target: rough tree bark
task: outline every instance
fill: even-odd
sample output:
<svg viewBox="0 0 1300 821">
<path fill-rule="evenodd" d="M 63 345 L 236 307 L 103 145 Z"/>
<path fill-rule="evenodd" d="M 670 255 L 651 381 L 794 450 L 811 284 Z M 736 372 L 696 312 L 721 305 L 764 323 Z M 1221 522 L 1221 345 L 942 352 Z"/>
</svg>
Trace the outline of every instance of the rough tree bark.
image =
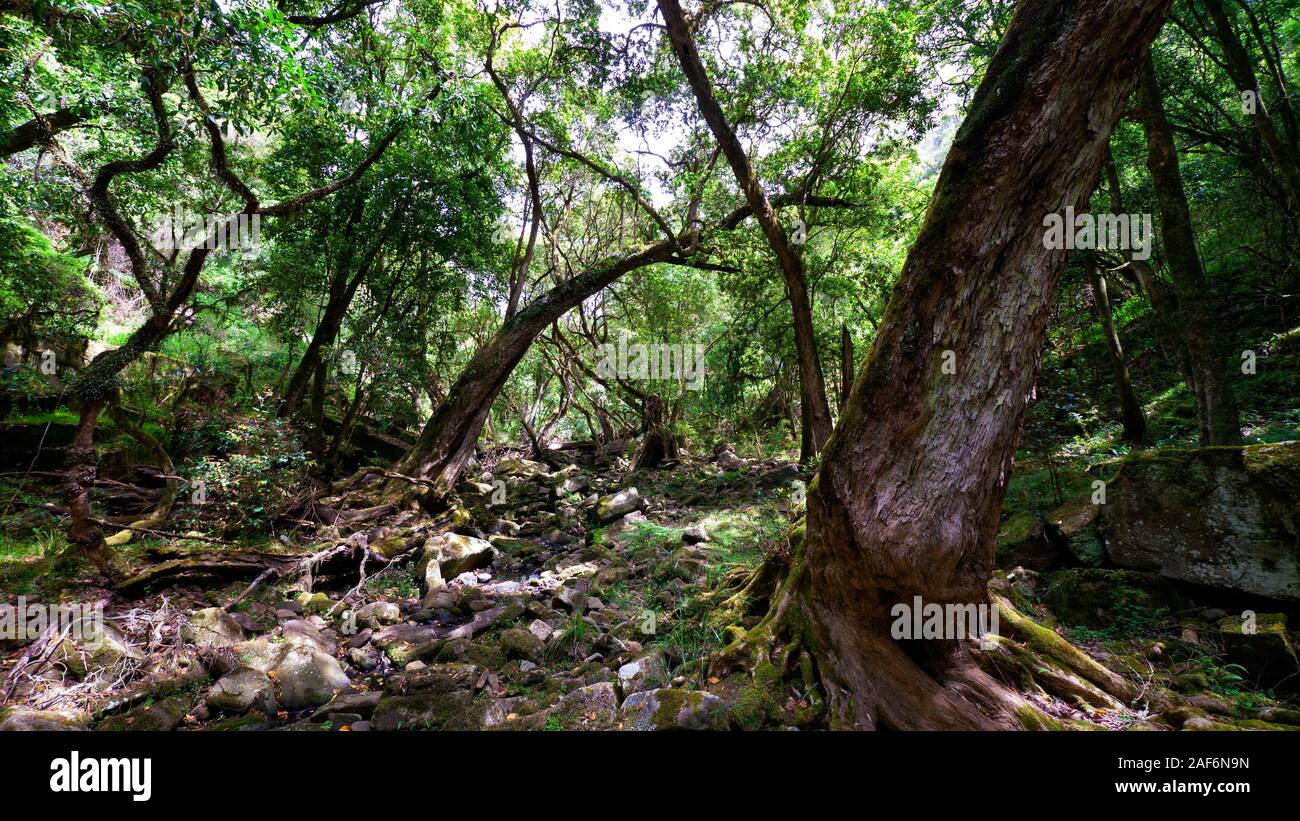
<svg viewBox="0 0 1300 821">
<path fill-rule="evenodd" d="M 52 136 L 75 126 L 85 121 L 86 115 L 85 111 L 64 107 L 50 112 L 41 114 L 28 121 L 23 123 L 0 136 L 0 158 L 4 158 L 40 144 L 47 135 Z"/>
<path fill-rule="evenodd" d="M 679 443 L 672 429 L 667 406 L 662 397 L 657 394 L 650 394 L 645 397 L 643 404 L 643 439 L 635 459 L 634 466 L 638 471 L 658 468 L 664 461 L 676 461 L 679 457 Z"/>
<path fill-rule="evenodd" d="M 1241 443 L 1239 420 L 1216 330 L 1214 311 L 1208 300 L 1208 287 L 1197 248 L 1172 131 L 1165 115 L 1161 90 L 1149 55 L 1141 68 L 1138 92 L 1139 107 L 1148 147 L 1147 163 L 1161 216 L 1161 236 L 1171 279 L 1178 304 L 1177 312 L 1191 378 L 1188 386 L 1196 405 L 1201 445 L 1232 445 Z"/>
<path fill-rule="evenodd" d="M 1146 421 L 1141 405 L 1137 398 L 1124 357 L 1124 352 L 1114 322 L 1112 309 L 1105 278 L 1101 270 L 1095 252 L 1086 252 L 1080 256 L 1087 274 L 1096 314 L 1101 326 L 1108 359 L 1112 369 L 1115 387 L 1119 399 L 1124 441 L 1137 448 L 1142 447 L 1145 439 Z"/>
<path fill-rule="evenodd" d="M 817 349 L 807 285 L 801 259 L 790 242 L 735 132 L 718 102 L 695 43 L 693 27 L 677 0 L 659 0 L 658 4 L 666 23 L 671 43 L 695 96 L 699 109 L 727 160 L 776 257 L 783 275 L 792 310 L 796 346 L 800 371 L 802 428 L 801 463 L 806 463 L 823 448 L 832 431 L 832 418 L 826 394 L 824 377 Z"/>
<path fill-rule="evenodd" d="M 1032 707 L 982 670 L 970 642 L 938 641 L 897 642 L 890 637 L 891 607 L 920 595 L 927 604 L 987 603 L 999 515 L 1026 401 L 1037 376 L 1051 298 L 1065 262 L 1065 251 L 1045 248 L 1043 218 L 1070 205 L 1081 211 L 1098 178 L 1103 149 L 1136 81 L 1139 66 L 1168 10 L 1169 0 L 1021 0 L 946 159 L 926 217 L 890 299 L 880 328 L 808 493 L 804 538 L 793 540 L 789 571 L 771 595 L 768 614 L 713 661 L 715 674 L 771 662 L 775 648 L 799 645 L 813 658 L 833 727 L 906 729 L 1012 727 L 1031 724 Z"/>
</svg>

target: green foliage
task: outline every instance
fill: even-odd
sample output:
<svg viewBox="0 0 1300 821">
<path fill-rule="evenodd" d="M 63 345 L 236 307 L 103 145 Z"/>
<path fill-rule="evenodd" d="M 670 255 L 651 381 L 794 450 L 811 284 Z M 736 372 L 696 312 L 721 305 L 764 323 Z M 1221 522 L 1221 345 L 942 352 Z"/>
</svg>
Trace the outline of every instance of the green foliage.
<svg viewBox="0 0 1300 821">
<path fill-rule="evenodd" d="M 300 499 L 311 460 L 286 428 L 279 425 L 238 421 L 221 434 L 238 449 L 221 456 L 203 456 L 183 470 L 186 482 L 180 516 L 184 518 L 217 517 L 230 532 L 245 534 L 273 532 L 277 524 Z"/>
<path fill-rule="evenodd" d="M 40 342 L 57 340 L 66 343 L 90 336 L 98 322 L 101 297 L 85 276 L 86 261 L 57 251 L 50 242 L 38 229 L 21 220 L 0 215 L 0 346 L 12 342 L 31 349 Z"/>
</svg>

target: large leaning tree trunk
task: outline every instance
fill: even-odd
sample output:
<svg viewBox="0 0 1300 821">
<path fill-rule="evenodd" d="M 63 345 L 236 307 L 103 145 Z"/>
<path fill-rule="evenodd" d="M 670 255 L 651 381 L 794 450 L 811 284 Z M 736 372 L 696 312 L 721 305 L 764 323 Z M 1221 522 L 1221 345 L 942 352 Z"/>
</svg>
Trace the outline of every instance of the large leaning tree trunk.
<svg viewBox="0 0 1300 821">
<path fill-rule="evenodd" d="M 688 19 L 678 0 L 659 0 L 658 5 L 664 17 L 671 43 L 694 94 L 699 110 L 713 134 L 775 255 L 782 273 L 791 307 L 800 375 L 802 427 L 800 463 L 807 463 L 823 448 L 832 431 L 832 417 L 826 394 L 824 377 L 817 349 L 811 306 L 804 268 L 737 136 L 716 98 L 696 46 L 692 21 Z"/>
<path fill-rule="evenodd" d="M 1193 397 L 1198 417 L 1200 444 L 1205 445 L 1235 445 L 1241 442 L 1240 423 L 1217 330 L 1216 320 L 1195 238 L 1172 131 L 1164 111 L 1162 93 L 1150 56 L 1142 66 L 1138 92 L 1139 110 L 1148 146 L 1147 163 L 1161 216 L 1161 237 L 1177 303 L 1177 315 L 1187 358 L 1188 387 Z"/>
<path fill-rule="evenodd" d="M 853 377 L 855 372 L 854 363 L 854 346 L 853 339 L 846 325 L 842 324 L 841 330 L 840 365 L 841 370 L 840 377 L 839 405 L 841 409 L 847 400 L 852 388 Z"/>
<path fill-rule="evenodd" d="M 656 263 L 672 261 L 681 249 L 677 241 L 665 240 L 594 267 L 555 287 L 511 316 L 488 342 L 480 347 L 425 425 L 415 447 L 393 467 L 393 471 L 419 483 L 414 485 L 403 479 L 390 479 L 384 489 L 385 496 L 411 497 L 415 495 L 443 496 L 454 487 L 472 454 L 492 406 L 509 377 L 538 335 L 565 313 L 628 272 Z"/>
<path fill-rule="evenodd" d="M 891 639 L 891 607 L 921 597 L 925 603 L 965 605 L 988 602 L 999 516 L 1027 398 L 1036 380 L 1052 294 L 1065 265 L 1065 251 L 1045 247 L 1044 218 L 1071 205 L 1082 212 L 1097 181 L 1105 144 L 1136 82 L 1139 67 L 1168 10 L 1170 0 L 1021 0 L 949 152 L 925 219 L 808 495 L 804 538 L 793 540 L 788 572 L 771 594 L 767 615 L 712 661 L 714 676 L 747 663 L 757 668 L 790 658 L 795 645 L 812 658 L 833 727 L 920 729 L 1043 726 L 1025 700 L 986 672 L 972 641 L 902 641 Z M 1001 607 L 1012 624 L 1043 642 L 1062 639 Z"/>
<path fill-rule="evenodd" d="M 418 496 L 432 501 L 448 493 L 455 485 L 473 453 L 492 406 L 512 372 L 539 334 L 570 310 L 631 271 L 657 263 L 696 265 L 693 255 L 705 231 L 695 225 L 684 232 L 594 266 L 575 277 L 562 282 L 505 320 L 498 332 L 479 348 L 424 426 L 415 447 L 392 467 L 393 476 L 383 485 L 380 495 L 390 501 L 406 502 Z M 836 198 L 811 196 L 801 190 L 773 196 L 774 207 L 801 201 L 821 207 L 846 207 L 850 204 Z M 713 225 L 704 227 L 709 231 L 733 230 L 754 212 L 748 204 L 734 209 Z"/>
</svg>

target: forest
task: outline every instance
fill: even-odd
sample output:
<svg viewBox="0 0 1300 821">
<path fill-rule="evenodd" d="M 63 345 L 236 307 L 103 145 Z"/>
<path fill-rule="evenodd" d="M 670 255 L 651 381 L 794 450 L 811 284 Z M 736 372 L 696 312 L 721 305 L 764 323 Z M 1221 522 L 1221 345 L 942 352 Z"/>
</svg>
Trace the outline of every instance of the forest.
<svg viewBox="0 0 1300 821">
<path fill-rule="evenodd" d="M 1300 730 L 1300 1 L 1263 0 L 0 0 L 0 730 L 190 731 L 599 730 Z"/>
</svg>

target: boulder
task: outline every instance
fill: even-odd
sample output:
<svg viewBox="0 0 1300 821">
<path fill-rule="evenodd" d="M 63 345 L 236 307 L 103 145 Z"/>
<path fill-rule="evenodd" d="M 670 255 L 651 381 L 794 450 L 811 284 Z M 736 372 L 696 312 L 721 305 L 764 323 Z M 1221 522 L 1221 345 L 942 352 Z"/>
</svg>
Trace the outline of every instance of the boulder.
<svg viewBox="0 0 1300 821">
<path fill-rule="evenodd" d="M 336 640 L 312 624 L 304 620 L 291 620 L 282 624 L 276 632 L 283 643 L 297 647 L 308 647 L 332 656 L 337 651 L 337 644 Z"/>
<path fill-rule="evenodd" d="M 447 663 L 430 665 L 416 672 L 405 675 L 401 683 L 404 694 L 384 696 L 375 706 L 370 726 L 377 731 L 408 729 L 451 730 L 469 730 L 482 728 L 485 705 L 476 704 L 472 688 L 479 676 L 479 669 L 473 664 Z"/>
<path fill-rule="evenodd" d="M 95 729 L 106 731 L 131 731 L 168 732 L 174 730 L 188 714 L 192 702 L 188 695 L 174 695 L 154 703 L 138 707 L 124 714 L 112 716 L 99 723 Z"/>
<path fill-rule="evenodd" d="M 62 713 L 53 711 L 36 710 L 21 706 L 0 707 L 0 731 L 46 731 L 79 730 L 85 729 L 77 720 Z"/>
<path fill-rule="evenodd" d="M 1100 505 L 1099 528 L 1111 561 L 1123 567 L 1151 571 L 1182 581 L 1293 602 L 1300 600 L 1300 481 L 1300 442 L 1278 444 L 1137 452 L 1123 460 L 1114 479 L 1107 484 L 1105 505 Z"/>
<path fill-rule="evenodd" d="M 588 586 L 582 579 L 556 589 L 552 601 L 554 607 L 568 613 L 582 614 L 586 608 Z"/>
<path fill-rule="evenodd" d="M 739 470 L 745 467 L 746 462 L 730 450 L 722 450 L 715 458 L 715 462 L 722 470 L 727 471 Z"/>
<path fill-rule="evenodd" d="M 187 623 L 182 628 L 182 639 L 202 648 L 211 648 L 232 647 L 243 641 L 243 629 L 235 617 L 220 608 L 213 607 L 198 610 L 191 614 Z"/>
<path fill-rule="evenodd" d="M 614 728 L 618 718 L 618 697 L 612 682 L 599 682 L 573 691 L 567 694 L 553 707 L 547 711 L 547 725 L 566 730 L 605 730 Z"/>
<path fill-rule="evenodd" d="M 685 528 L 682 533 L 682 540 L 683 544 L 692 545 L 709 541 L 709 536 L 706 530 L 703 526 L 696 525 Z"/>
<path fill-rule="evenodd" d="M 995 559 L 999 568 L 1023 567 L 1035 571 L 1047 571 L 1061 565 L 1063 557 L 1059 546 L 1049 537 L 1046 524 L 1034 514 L 1025 512 L 1013 516 L 1001 525 L 997 537 Z"/>
<path fill-rule="evenodd" d="M 364 628 L 377 629 L 401 621 L 401 611 L 397 604 L 385 601 L 379 601 L 366 604 L 356 610 L 354 614 L 357 624 Z"/>
<path fill-rule="evenodd" d="M 501 476 L 508 477 L 516 477 L 528 479 L 549 474 L 549 469 L 545 464 L 521 458 L 508 458 L 502 460 L 497 467 L 496 473 Z"/>
<path fill-rule="evenodd" d="M 207 707 L 230 713 L 242 714 L 254 707 L 269 715 L 274 713 L 275 709 L 274 689 L 268 676 L 261 671 L 250 667 L 240 667 L 220 679 L 208 692 L 206 699 Z"/>
<path fill-rule="evenodd" d="M 523 628 L 510 628 L 502 632 L 500 639 L 500 646 L 507 659 L 521 659 L 535 661 L 539 658 L 544 647 L 543 641 L 528 630 Z"/>
<path fill-rule="evenodd" d="M 483 726 L 483 709 L 476 709 L 473 691 L 465 690 L 429 691 L 406 695 L 396 695 L 383 698 L 375 708 L 370 727 L 375 731 L 414 730 L 477 730 Z"/>
<path fill-rule="evenodd" d="M 1225 661 L 1245 667 L 1244 677 L 1261 689 L 1277 687 L 1293 692 L 1300 691 L 1300 666 L 1287 630 L 1286 614 L 1251 614 L 1246 618 L 1239 616 L 1229 616 L 1218 623 Z"/>
<path fill-rule="evenodd" d="M 130 643 L 122 632 L 114 625 L 108 621 L 92 625 L 89 620 L 82 620 L 58 646 L 50 657 L 77 678 L 82 678 L 92 673 L 112 667 L 124 661 L 138 661 L 144 658 L 143 652 Z"/>
<path fill-rule="evenodd" d="M 476 538 L 453 533 L 447 533 L 432 537 L 425 542 L 416 569 L 417 575 L 423 580 L 425 593 L 443 586 L 444 581 L 466 572 L 489 566 L 494 558 L 494 548 L 489 542 Z"/>
<path fill-rule="evenodd" d="M 348 687 L 351 683 L 338 661 L 332 656 L 310 647 L 302 646 L 289 646 L 271 671 L 279 689 L 281 704 L 287 709 L 292 710 L 326 703 L 332 699 L 336 691 Z"/>
<path fill-rule="evenodd" d="M 394 664 L 404 665 L 417 660 L 433 658 L 445 642 L 440 631 L 436 627 L 406 623 L 398 623 L 382 630 L 372 636 L 372 642 L 385 653 Z"/>
<path fill-rule="evenodd" d="M 728 726 L 728 711 L 724 702 L 718 697 L 703 691 L 664 688 L 634 693 L 624 701 L 621 711 L 624 728 L 631 730 L 725 730 Z"/>
<path fill-rule="evenodd" d="M 614 521 L 633 511 L 642 509 L 646 503 L 635 487 L 631 487 L 599 498 L 594 506 L 593 513 L 594 518 L 601 524 L 606 524 Z"/>
</svg>

